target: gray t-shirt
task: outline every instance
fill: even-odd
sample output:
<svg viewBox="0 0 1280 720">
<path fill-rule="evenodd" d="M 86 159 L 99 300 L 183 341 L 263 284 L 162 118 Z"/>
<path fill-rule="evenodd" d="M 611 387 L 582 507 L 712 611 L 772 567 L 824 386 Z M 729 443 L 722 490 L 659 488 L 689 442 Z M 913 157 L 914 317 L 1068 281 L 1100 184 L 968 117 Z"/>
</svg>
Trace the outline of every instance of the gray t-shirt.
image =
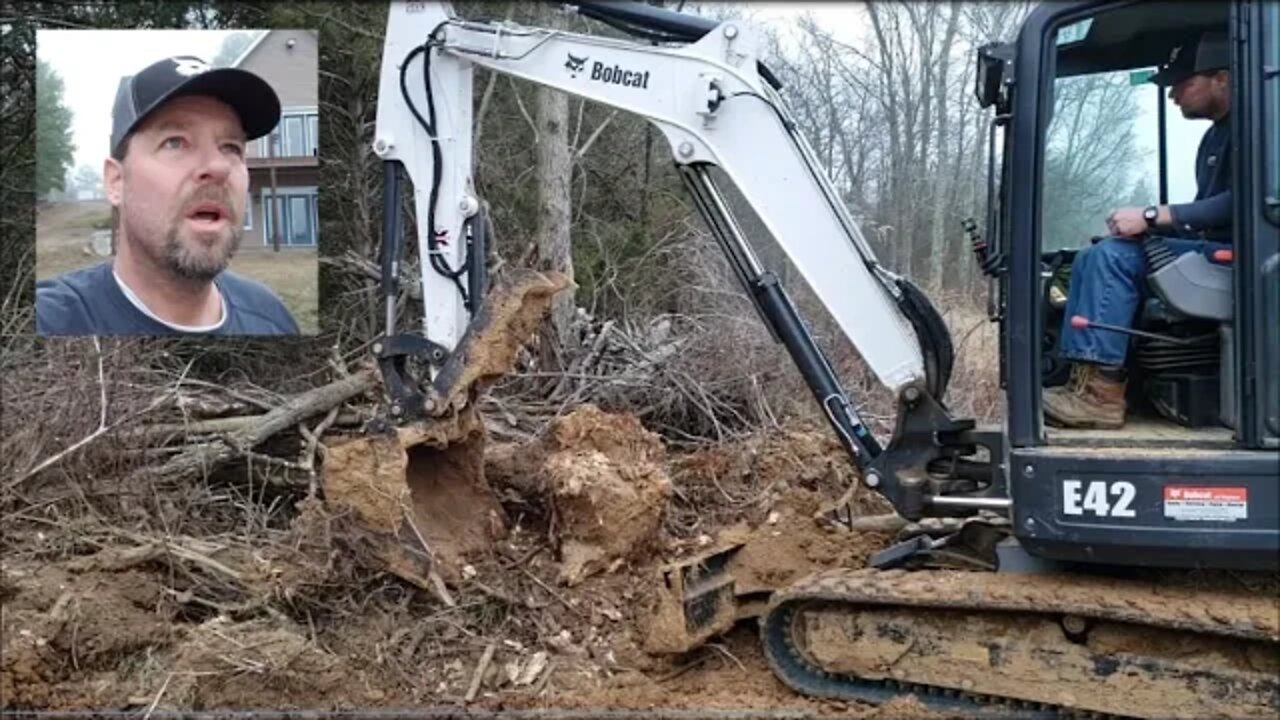
<svg viewBox="0 0 1280 720">
<path fill-rule="evenodd" d="M 112 265 L 109 261 L 38 282 L 36 289 L 36 310 L 37 332 L 42 335 L 174 335 L 182 332 L 147 315 L 125 296 L 112 271 Z M 225 320 L 206 334 L 222 335 L 297 335 L 300 328 L 278 296 L 262 283 L 225 270 L 213 280 L 224 300 Z"/>
</svg>

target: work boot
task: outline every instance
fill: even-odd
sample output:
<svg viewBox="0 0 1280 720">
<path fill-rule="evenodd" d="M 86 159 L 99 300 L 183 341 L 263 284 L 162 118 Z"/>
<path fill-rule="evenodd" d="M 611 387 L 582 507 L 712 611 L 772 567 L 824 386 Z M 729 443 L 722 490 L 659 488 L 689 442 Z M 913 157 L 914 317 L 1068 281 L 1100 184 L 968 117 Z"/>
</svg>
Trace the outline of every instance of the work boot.
<svg viewBox="0 0 1280 720">
<path fill-rule="evenodd" d="M 1126 409 L 1125 391 L 1127 382 L 1106 377 L 1099 366 L 1086 363 L 1073 363 L 1071 379 L 1066 385 L 1046 390 L 1043 394 L 1043 411 L 1045 420 L 1056 427 L 1118 429 L 1124 425 Z"/>
</svg>

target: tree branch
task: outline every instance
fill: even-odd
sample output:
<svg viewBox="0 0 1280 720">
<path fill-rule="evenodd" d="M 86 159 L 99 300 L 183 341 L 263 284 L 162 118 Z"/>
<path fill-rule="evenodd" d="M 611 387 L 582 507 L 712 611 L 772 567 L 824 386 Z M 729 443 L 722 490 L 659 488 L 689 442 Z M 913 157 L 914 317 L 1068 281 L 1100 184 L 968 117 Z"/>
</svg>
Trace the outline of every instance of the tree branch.
<svg viewBox="0 0 1280 720">
<path fill-rule="evenodd" d="M 298 395 L 262 416 L 253 424 L 230 433 L 222 442 L 201 444 L 190 447 L 159 467 L 145 468 L 134 473 L 125 483 L 129 485 L 162 479 L 169 482 L 180 482 L 196 478 L 210 469 L 248 452 L 254 447 L 277 433 L 304 420 L 331 409 L 352 398 L 377 387 L 381 381 L 377 372 L 374 368 L 367 368 L 348 377 Z"/>
</svg>

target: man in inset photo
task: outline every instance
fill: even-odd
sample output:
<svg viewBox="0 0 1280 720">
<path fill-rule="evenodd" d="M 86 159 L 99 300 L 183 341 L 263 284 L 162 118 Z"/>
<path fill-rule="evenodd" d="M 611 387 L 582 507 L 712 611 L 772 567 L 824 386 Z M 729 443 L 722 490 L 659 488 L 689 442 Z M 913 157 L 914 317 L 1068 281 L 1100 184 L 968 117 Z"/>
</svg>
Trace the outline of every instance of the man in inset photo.
<svg viewBox="0 0 1280 720">
<path fill-rule="evenodd" d="M 112 211 L 112 257 L 107 261 L 38 281 L 36 296 L 37 332 L 42 335 L 153 335 L 195 333 L 238 335 L 297 335 L 300 328 L 280 297 L 264 284 L 227 269 L 245 234 L 249 179 L 246 157 L 249 141 L 269 135 L 281 119 L 281 102 L 272 87 L 255 73 L 239 68 L 213 68 L 198 57 L 180 56 L 161 59 L 120 80 L 113 106 L 110 153 L 103 166 L 102 187 Z"/>
</svg>

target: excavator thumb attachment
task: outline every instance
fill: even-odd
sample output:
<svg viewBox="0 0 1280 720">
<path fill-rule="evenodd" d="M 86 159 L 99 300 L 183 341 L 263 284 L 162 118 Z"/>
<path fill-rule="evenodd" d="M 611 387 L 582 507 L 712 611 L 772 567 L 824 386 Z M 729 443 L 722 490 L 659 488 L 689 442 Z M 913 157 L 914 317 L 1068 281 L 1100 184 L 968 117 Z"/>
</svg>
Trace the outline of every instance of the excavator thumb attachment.
<svg viewBox="0 0 1280 720">
<path fill-rule="evenodd" d="M 927 392 L 941 403 L 949 382 L 954 362 L 954 350 L 949 330 L 933 305 L 921 290 L 905 278 L 899 277 L 895 282 L 902 294 L 897 303 L 909 320 L 917 337 L 924 365 L 927 384 Z"/>
<path fill-rule="evenodd" d="M 477 384 L 491 382 L 512 370 L 517 350 L 534 332 L 544 316 L 554 295 L 573 283 L 559 273 L 543 273 L 528 269 L 518 268 L 509 271 L 478 307 L 458 344 L 451 352 L 419 335 L 402 333 L 383 337 L 373 347 L 390 397 L 389 414 L 395 423 L 442 416 L 467 404 Z M 406 367 L 411 359 L 436 368 L 435 378 L 428 382 Z"/>
</svg>

